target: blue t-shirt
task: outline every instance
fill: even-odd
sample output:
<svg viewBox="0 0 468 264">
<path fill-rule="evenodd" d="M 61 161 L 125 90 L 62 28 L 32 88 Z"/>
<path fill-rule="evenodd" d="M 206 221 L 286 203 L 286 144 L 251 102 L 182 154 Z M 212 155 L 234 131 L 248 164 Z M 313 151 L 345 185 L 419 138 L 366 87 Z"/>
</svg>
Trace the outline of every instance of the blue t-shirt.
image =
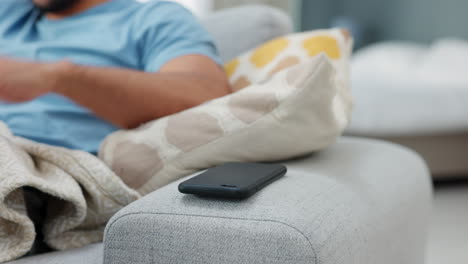
<svg viewBox="0 0 468 264">
<path fill-rule="evenodd" d="M 51 20 L 39 13 L 34 7 L 31 0 L 0 0 L 0 56 L 36 61 L 49 62 L 66 59 L 80 65 L 127 68 L 149 72 L 156 72 L 167 62 L 182 55 L 195 54 L 206 55 L 219 63 L 215 46 L 210 36 L 196 20 L 191 13 L 176 3 L 156 0 L 144 4 L 131 0 L 111 0 L 79 14 L 59 20 Z M 93 113 L 70 100 L 57 94 L 49 94 L 29 102 L 18 104 L 0 103 L 0 119 L 8 125 L 14 134 L 20 136 L 44 143 L 92 152 L 97 152 L 100 143 L 104 137 L 119 128 L 97 117 Z"/>
</svg>

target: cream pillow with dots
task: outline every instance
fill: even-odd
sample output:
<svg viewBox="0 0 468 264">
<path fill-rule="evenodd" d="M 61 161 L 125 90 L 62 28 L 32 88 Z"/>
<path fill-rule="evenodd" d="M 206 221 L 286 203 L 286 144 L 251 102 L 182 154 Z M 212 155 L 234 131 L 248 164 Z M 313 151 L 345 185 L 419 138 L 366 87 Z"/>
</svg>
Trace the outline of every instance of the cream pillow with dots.
<svg viewBox="0 0 468 264">
<path fill-rule="evenodd" d="M 320 150 L 333 143 L 342 132 L 348 123 L 351 110 L 348 81 L 348 65 L 352 42 L 345 33 L 339 30 L 330 30 L 296 34 L 275 40 L 241 56 L 225 66 L 236 89 L 235 93 L 182 112 L 150 122 L 136 129 L 118 131 L 108 136 L 101 146 L 99 156 L 128 185 L 142 194 L 146 194 L 182 177 L 203 169 L 229 162 L 263 162 L 283 160 Z"/>
</svg>

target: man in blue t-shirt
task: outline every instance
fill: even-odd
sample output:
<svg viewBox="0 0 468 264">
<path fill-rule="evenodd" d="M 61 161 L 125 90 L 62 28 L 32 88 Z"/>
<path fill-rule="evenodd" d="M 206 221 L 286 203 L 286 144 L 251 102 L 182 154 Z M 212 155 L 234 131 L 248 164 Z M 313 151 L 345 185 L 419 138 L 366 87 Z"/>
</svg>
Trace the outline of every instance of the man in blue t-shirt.
<svg viewBox="0 0 468 264">
<path fill-rule="evenodd" d="M 96 153 L 100 143 L 106 135 L 120 128 L 134 128 L 145 122 L 181 111 L 217 97 L 225 95 L 229 92 L 229 86 L 210 36 L 187 10 L 175 3 L 155 0 L 144 4 L 131 0 L 0 0 L 0 120 L 6 123 L 15 135 L 48 144 Z"/>
</svg>

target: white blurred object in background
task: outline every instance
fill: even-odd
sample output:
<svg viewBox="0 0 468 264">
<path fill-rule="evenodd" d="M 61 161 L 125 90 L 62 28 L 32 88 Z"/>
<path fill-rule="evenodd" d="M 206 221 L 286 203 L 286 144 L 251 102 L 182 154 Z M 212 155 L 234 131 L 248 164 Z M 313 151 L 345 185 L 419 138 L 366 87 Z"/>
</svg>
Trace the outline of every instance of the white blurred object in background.
<svg viewBox="0 0 468 264">
<path fill-rule="evenodd" d="M 468 42 L 463 40 L 441 39 L 430 45 L 425 45 L 414 43 L 397 42 L 373 44 L 356 52 L 351 64 L 351 83 L 355 100 L 355 106 L 353 114 L 353 121 L 348 129 L 348 133 L 359 135 L 371 135 L 376 136 L 410 138 L 422 135 L 449 135 L 466 132 L 468 128 L 468 73 Z M 447 144 L 440 141 L 440 147 Z M 453 145 L 458 146 L 458 142 Z"/>
<path fill-rule="evenodd" d="M 424 45 L 415 43 L 403 42 L 385 42 L 371 45 L 358 51 L 354 56 L 352 63 L 352 73 L 353 86 L 359 89 L 363 89 L 367 87 L 371 89 L 377 88 L 381 89 L 385 88 L 392 89 L 428 89 L 429 87 L 437 89 L 447 89 L 447 87 L 466 89 L 468 88 L 468 76 L 466 73 L 468 69 L 468 41 L 459 39 L 441 39 L 434 41 L 433 45 Z"/>
<path fill-rule="evenodd" d="M 418 73 L 422 74 L 431 81 L 448 83 L 456 81 L 465 84 L 464 89 L 468 88 L 468 77 L 467 73 L 468 67 L 468 41 L 461 39 L 447 38 L 445 39 L 441 39 L 437 41 L 431 46 L 423 60 L 421 62 L 421 66 Z"/>
<path fill-rule="evenodd" d="M 177 2 L 183 5 L 190 10 L 198 17 L 203 17 L 207 15 L 212 12 L 213 8 L 213 0 L 168 0 L 170 1 Z M 136 1 L 143 2 L 147 2 L 152 0 L 138 0 Z"/>
</svg>

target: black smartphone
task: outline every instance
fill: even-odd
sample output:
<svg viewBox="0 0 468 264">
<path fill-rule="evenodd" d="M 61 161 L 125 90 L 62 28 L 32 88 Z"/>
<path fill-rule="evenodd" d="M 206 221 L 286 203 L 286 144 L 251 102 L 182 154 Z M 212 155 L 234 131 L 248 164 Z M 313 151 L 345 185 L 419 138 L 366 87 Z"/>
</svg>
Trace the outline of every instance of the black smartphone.
<svg viewBox="0 0 468 264">
<path fill-rule="evenodd" d="M 212 197 L 233 198 L 242 199 L 250 196 L 270 183 L 286 174 L 287 169 L 284 165 L 276 164 L 252 163 L 228 163 L 223 165 L 211 168 L 200 174 L 190 179 L 179 184 L 178 188 L 181 193 Z"/>
</svg>

